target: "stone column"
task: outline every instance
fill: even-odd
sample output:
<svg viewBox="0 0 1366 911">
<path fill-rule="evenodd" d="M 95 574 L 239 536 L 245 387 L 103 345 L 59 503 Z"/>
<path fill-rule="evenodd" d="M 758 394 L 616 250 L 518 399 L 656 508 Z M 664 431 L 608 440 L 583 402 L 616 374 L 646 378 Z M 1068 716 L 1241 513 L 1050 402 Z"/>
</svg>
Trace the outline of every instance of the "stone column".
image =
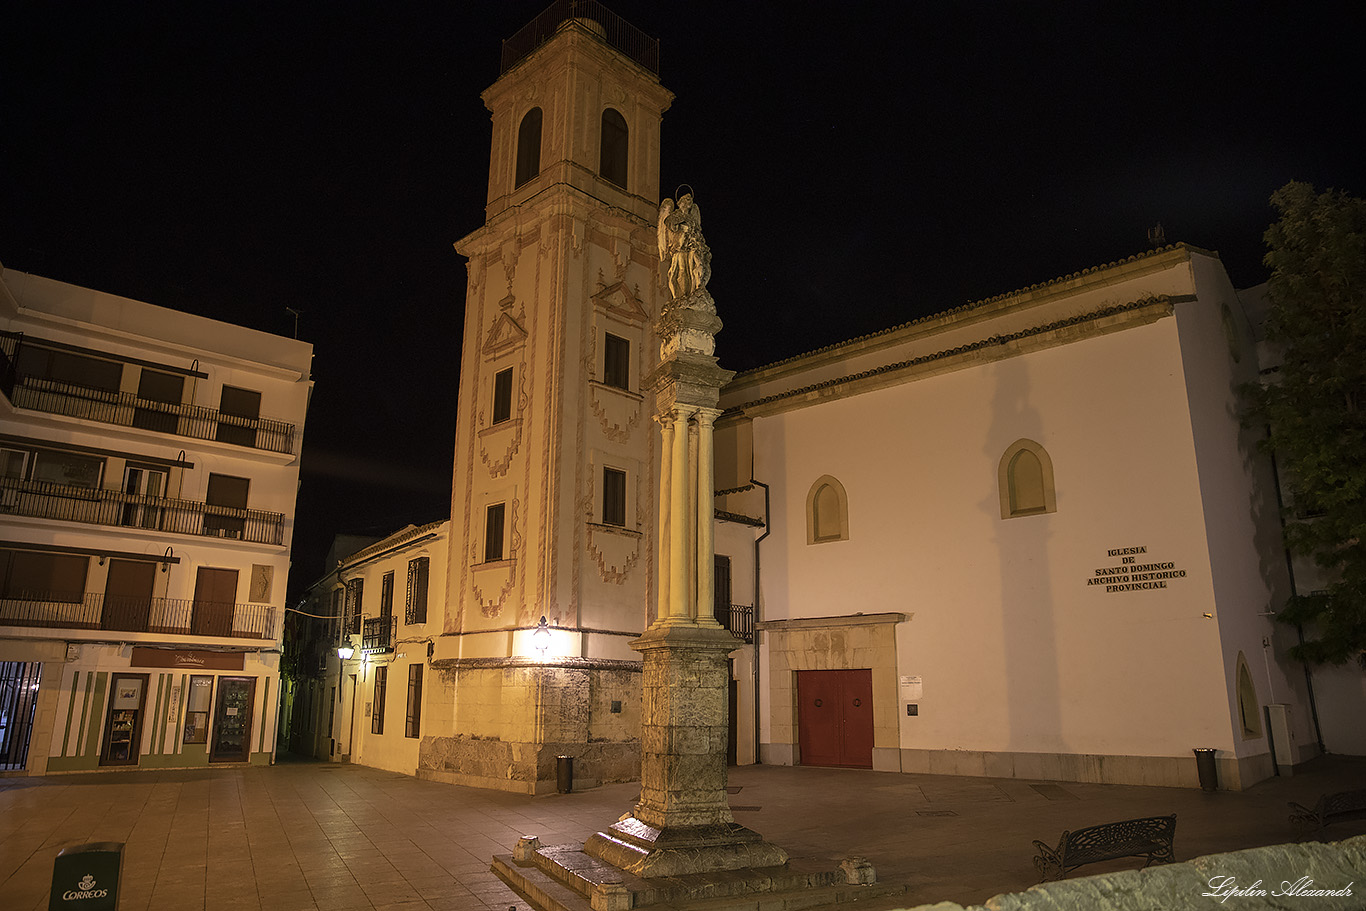
<svg viewBox="0 0 1366 911">
<path fill-rule="evenodd" d="M 670 557 L 669 610 L 667 623 L 687 622 L 689 613 L 688 597 L 691 571 L 688 558 L 687 530 L 690 523 L 689 456 L 689 440 L 688 419 L 692 409 L 680 405 L 675 407 L 673 415 L 671 471 L 670 480 Z"/>
<path fill-rule="evenodd" d="M 656 622 L 670 616 L 671 555 L 671 541 L 669 536 L 670 520 L 670 508 L 672 500 L 671 485 L 671 473 L 673 418 L 672 413 L 662 413 L 657 418 L 662 433 L 661 464 L 658 504 L 658 532 L 656 546 L 658 557 L 658 591 L 655 616 Z"/>
<path fill-rule="evenodd" d="M 695 224 L 697 244 L 688 257 L 689 281 L 670 289 L 673 295 L 656 324 L 661 340 L 661 362 L 643 384 L 655 392 L 659 413 L 672 415 L 672 429 L 665 431 L 665 447 L 672 453 L 663 462 L 668 492 L 668 521 L 661 520 L 661 534 L 668 537 L 668 609 L 630 646 L 643 656 L 641 797 L 633 813 L 586 840 L 584 853 L 644 878 L 781 866 L 788 860 L 785 852 L 734 821 L 728 805 L 726 755 L 728 732 L 728 656 L 740 643 L 713 620 L 714 513 L 713 423 L 717 415 L 720 390 L 735 374 L 718 366 L 714 353 L 714 334 L 722 328 L 711 296 L 705 289 L 710 255 Z M 690 198 L 680 201 L 680 217 L 698 219 Z M 675 269 L 685 251 L 664 248 Z M 691 452 L 689 421 L 696 415 L 696 450 Z M 667 228 L 671 204 L 661 211 L 661 233 Z"/>
<path fill-rule="evenodd" d="M 696 550 L 697 580 L 694 618 L 703 625 L 719 627 L 714 614 L 714 526 L 715 504 L 713 422 L 720 413 L 719 409 L 699 408 L 696 413 L 698 433 L 696 536 Z"/>
</svg>

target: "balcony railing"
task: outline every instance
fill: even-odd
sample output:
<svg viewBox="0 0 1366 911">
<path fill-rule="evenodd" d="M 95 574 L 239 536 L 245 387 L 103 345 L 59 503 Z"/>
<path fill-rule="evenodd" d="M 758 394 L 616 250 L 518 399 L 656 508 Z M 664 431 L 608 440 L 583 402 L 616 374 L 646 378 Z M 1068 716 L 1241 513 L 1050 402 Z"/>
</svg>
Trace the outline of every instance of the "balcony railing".
<svg viewBox="0 0 1366 911">
<path fill-rule="evenodd" d="M 753 607 L 749 605 L 729 604 L 729 616 L 725 618 L 717 617 L 718 621 L 737 638 L 747 643 L 752 643 L 754 639 L 754 616 Z"/>
<path fill-rule="evenodd" d="M 202 440 L 213 440 L 277 453 L 292 454 L 294 449 L 295 428 L 293 424 L 272 419 L 242 417 L 199 405 L 166 403 L 142 398 L 131 392 L 115 393 L 37 377 L 20 375 L 11 379 L 10 396 L 15 407 L 129 427 L 135 427 Z"/>
<path fill-rule="evenodd" d="M 254 543 L 277 545 L 283 543 L 283 514 L 192 501 L 135 495 L 113 490 L 66 486 L 49 482 L 0 478 L 0 514 L 69 521 L 100 525 L 130 527 L 182 534 L 232 538 Z"/>
<path fill-rule="evenodd" d="M 20 592 L 17 596 L 0 596 L 0 626 L 79 629 L 257 639 L 274 639 L 277 609 L 270 605 L 160 598 L 149 598 L 87 593 Z"/>
<path fill-rule="evenodd" d="M 361 651 L 363 655 L 382 653 L 392 651 L 395 643 L 396 635 L 396 615 L 364 618 L 363 625 Z"/>
<path fill-rule="evenodd" d="M 596 0 L 555 0 L 545 10 L 511 37 L 503 41 L 500 74 L 505 73 L 552 37 L 564 21 L 569 19 L 590 20 L 595 24 L 589 26 L 609 45 L 656 75 L 659 71 L 659 41 L 629 23 Z"/>
</svg>

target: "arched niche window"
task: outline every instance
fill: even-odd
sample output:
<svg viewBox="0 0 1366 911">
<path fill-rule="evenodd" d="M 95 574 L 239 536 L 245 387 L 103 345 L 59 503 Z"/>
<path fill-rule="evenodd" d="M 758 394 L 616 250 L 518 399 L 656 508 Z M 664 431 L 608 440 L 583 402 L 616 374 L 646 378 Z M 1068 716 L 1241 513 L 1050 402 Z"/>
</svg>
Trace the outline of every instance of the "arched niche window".
<svg viewBox="0 0 1366 911">
<path fill-rule="evenodd" d="M 807 496 L 807 544 L 823 543 L 848 539 L 847 497 L 842 484 L 832 476 L 824 475 L 814 482 Z"/>
<path fill-rule="evenodd" d="M 1239 721 L 1243 739 L 1255 739 L 1262 737 L 1261 711 L 1256 689 L 1244 655 L 1240 650 L 1237 657 L 1237 702 Z"/>
<path fill-rule="evenodd" d="M 1056 512 L 1053 466 L 1047 451 L 1039 444 L 1031 440 L 1020 439 L 1007 448 L 999 463 L 998 476 L 1002 519 Z"/>
<path fill-rule="evenodd" d="M 538 175 L 540 168 L 541 134 L 543 114 L 538 106 L 528 111 L 524 116 L 519 127 L 516 166 L 515 186 L 519 187 Z"/>
<path fill-rule="evenodd" d="M 625 119 L 618 111 L 607 107 L 602 115 L 600 163 L 600 175 L 607 180 L 625 189 L 627 181 L 628 129 Z"/>
</svg>

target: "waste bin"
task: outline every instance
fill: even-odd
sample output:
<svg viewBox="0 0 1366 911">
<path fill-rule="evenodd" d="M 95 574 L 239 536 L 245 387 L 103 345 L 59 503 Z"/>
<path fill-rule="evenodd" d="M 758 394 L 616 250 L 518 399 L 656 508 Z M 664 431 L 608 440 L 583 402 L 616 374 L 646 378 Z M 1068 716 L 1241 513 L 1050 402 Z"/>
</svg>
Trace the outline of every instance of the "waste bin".
<svg viewBox="0 0 1366 911">
<path fill-rule="evenodd" d="M 560 794 L 572 793 L 573 777 L 573 757 L 560 754 L 557 758 L 557 789 Z"/>
<path fill-rule="evenodd" d="M 1196 756 L 1199 781 L 1202 789 L 1208 791 L 1218 790 L 1217 768 L 1215 758 L 1216 750 L 1211 748 L 1195 748 L 1194 752 Z"/>
<path fill-rule="evenodd" d="M 64 848 L 55 859 L 48 911 L 64 911 L 69 908 L 84 911 L 117 911 L 122 855 L 125 843 L 101 842 Z"/>
</svg>

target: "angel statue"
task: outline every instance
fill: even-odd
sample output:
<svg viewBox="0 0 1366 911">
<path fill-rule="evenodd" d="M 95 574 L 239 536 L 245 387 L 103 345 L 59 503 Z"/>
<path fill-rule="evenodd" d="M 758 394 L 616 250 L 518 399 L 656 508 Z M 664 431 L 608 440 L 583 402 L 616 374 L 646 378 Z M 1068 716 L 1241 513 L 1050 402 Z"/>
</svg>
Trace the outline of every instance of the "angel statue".
<svg viewBox="0 0 1366 911">
<path fill-rule="evenodd" d="M 711 254 L 701 231 L 700 208 L 694 203 L 692 193 L 685 193 L 679 198 L 676 208 L 673 199 L 665 199 L 660 208 L 658 224 L 659 253 L 661 262 L 667 261 L 667 285 L 672 300 L 680 301 L 704 290 L 711 273 Z"/>
</svg>

